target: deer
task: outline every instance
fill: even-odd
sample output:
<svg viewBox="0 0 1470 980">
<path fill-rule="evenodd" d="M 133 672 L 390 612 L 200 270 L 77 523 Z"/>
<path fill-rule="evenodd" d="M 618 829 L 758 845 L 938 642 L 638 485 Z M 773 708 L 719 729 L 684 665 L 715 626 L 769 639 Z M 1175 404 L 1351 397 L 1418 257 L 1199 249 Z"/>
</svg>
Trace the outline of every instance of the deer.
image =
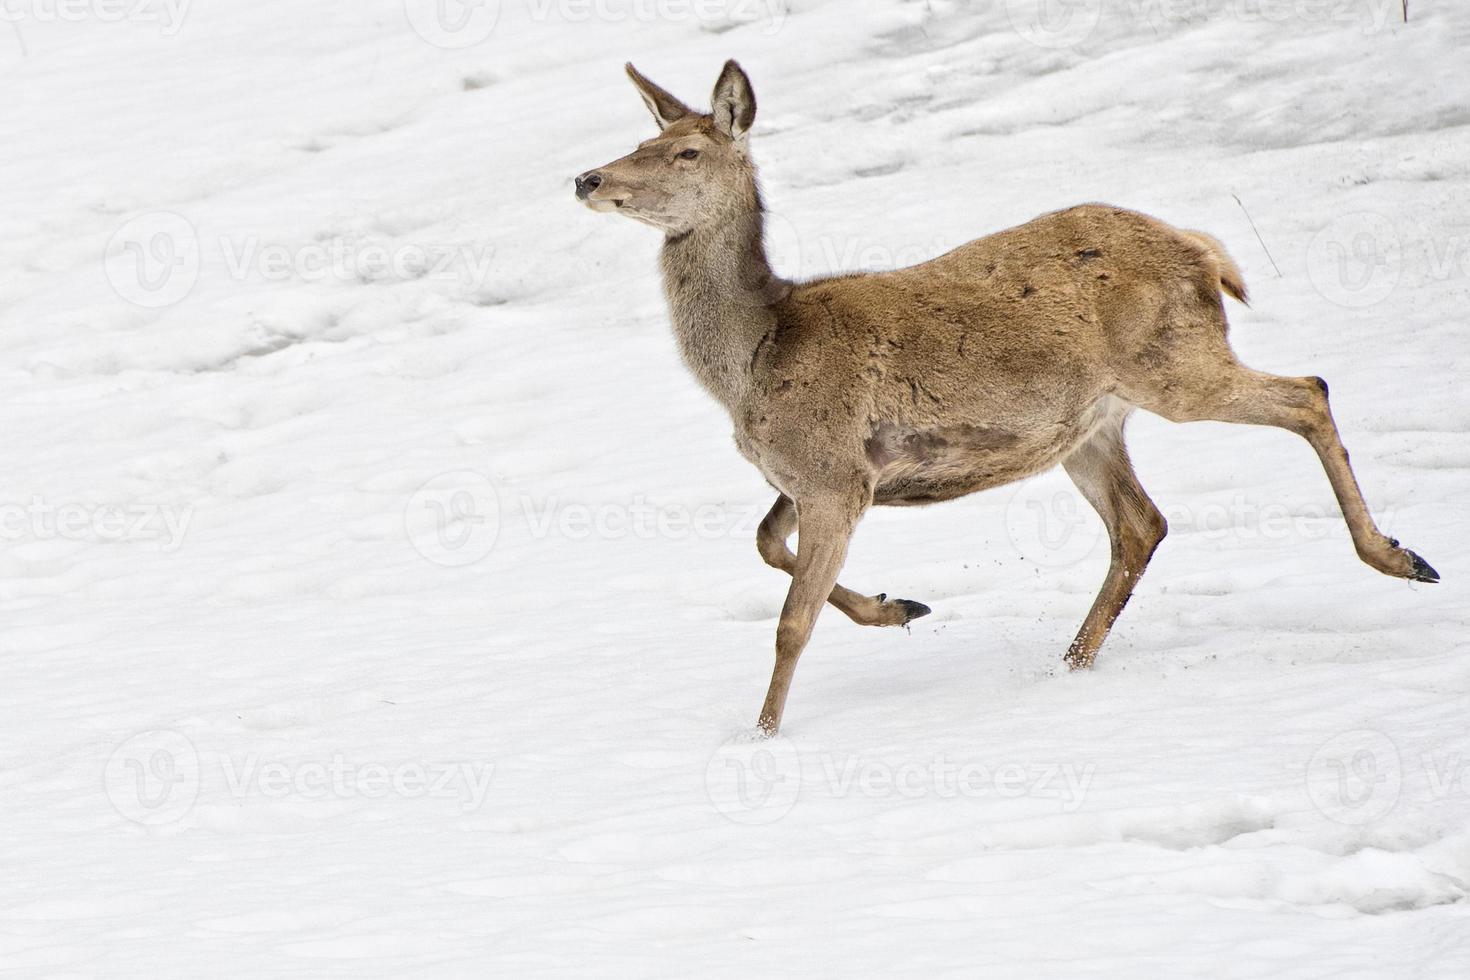
<svg viewBox="0 0 1470 980">
<path fill-rule="evenodd" d="M 1223 296 L 1248 303 L 1243 275 L 1220 241 L 1138 212 L 1094 202 L 1044 214 L 1024 224 L 974 240 L 918 265 L 792 281 L 774 273 L 763 240 L 765 210 L 749 145 L 757 103 L 747 73 L 730 59 L 715 82 L 708 113 L 694 110 L 627 64 L 626 71 L 659 129 L 625 156 L 574 177 L 575 197 L 593 211 L 623 215 L 661 231 L 662 285 L 681 358 L 703 388 L 731 417 L 735 446 L 779 494 L 755 535 L 760 558 L 792 579 L 776 627 L 775 664 L 755 734 L 777 735 L 798 661 L 827 602 L 861 626 L 902 626 L 932 611 L 920 602 L 859 593 L 838 583 L 851 537 L 868 507 L 934 504 L 1021 480 L 1060 465 L 1107 528 L 1111 560 L 1099 592 L 1062 660 L 1074 672 L 1089 668 L 1167 530 L 1167 522 L 1139 482 L 1124 443 L 1125 421 L 1138 408 L 1177 423 L 1205 420 L 1279 427 L 1305 438 L 1321 461 L 1360 559 L 1381 573 L 1421 583 L 1440 579 L 1427 561 L 1380 531 L 1369 513 L 1330 410 L 1327 384 L 1319 377 L 1284 377 L 1255 371 L 1238 362 L 1229 343 Z"/>
</svg>

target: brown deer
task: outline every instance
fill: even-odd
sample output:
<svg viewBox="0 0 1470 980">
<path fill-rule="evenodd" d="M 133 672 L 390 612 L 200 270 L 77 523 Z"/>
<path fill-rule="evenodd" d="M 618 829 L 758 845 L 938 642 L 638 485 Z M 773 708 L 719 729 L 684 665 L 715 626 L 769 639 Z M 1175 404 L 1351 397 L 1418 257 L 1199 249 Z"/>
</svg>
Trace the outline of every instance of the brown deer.
<svg viewBox="0 0 1470 980">
<path fill-rule="evenodd" d="M 868 506 L 939 502 L 1029 477 L 1059 462 L 1108 527 L 1112 562 L 1097 597 L 1064 659 L 1072 669 L 1088 668 L 1168 527 L 1139 483 L 1123 443 L 1124 421 L 1138 407 L 1177 422 L 1212 420 L 1282 427 L 1306 438 L 1321 459 L 1362 562 L 1388 575 L 1429 583 L 1439 576 L 1424 560 L 1378 530 L 1364 502 L 1328 406 L 1328 386 L 1318 377 L 1275 377 L 1240 365 L 1228 344 L 1222 293 L 1247 301 L 1241 273 L 1217 240 L 1132 211 L 1093 203 L 1053 212 L 912 267 L 791 283 L 772 273 L 763 248 L 763 207 L 748 141 L 757 106 L 748 77 L 730 60 L 716 82 L 709 114 L 694 111 L 628 65 L 626 69 L 661 131 L 630 154 L 575 178 L 576 196 L 594 210 L 626 215 L 663 231 L 662 273 L 677 341 L 688 368 L 731 415 L 737 448 L 780 493 L 756 537 L 762 559 L 793 577 L 777 626 L 775 670 L 757 724 L 766 735 L 777 732 L 796 665 L 825 601 L 862 625 L 902 625 L 931 611 L 918 602 L 859 594 L 836 583 L 851 535 Z M 796 555 L 786 543 L 798 531 Z"/>
</svg>

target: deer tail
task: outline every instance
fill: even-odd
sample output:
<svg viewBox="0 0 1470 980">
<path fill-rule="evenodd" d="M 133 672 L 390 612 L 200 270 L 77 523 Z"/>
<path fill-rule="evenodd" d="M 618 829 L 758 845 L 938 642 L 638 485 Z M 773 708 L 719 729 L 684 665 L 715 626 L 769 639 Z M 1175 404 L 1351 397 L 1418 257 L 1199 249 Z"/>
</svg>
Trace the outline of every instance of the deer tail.
<svg viewBox="0 0 1470 980">
<path fill-rule="evenodd" d="M 1213 268 L 1218 278 L 1221 290 L 1243 304 L 1248 305 L 1248 292 L 1241 271 L 1220 241 L 1207 233 L 1191 230 L 1184 230 L 1181 234 L 1204 251 L 1204 258 Z"/>
</svg>

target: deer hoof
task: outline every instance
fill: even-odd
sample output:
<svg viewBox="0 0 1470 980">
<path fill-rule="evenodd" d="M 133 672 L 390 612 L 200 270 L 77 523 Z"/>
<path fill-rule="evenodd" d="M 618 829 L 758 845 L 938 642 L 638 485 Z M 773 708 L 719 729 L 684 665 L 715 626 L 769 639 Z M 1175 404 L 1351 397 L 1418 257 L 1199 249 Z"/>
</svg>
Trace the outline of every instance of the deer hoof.
<svg viewBox="0 0 1470 980">
<path fill-rule="evenodd" d="M 904 599 L 892 600 L 904 612 L 903 626 L 913 620 L 927 615 L 932 612 L 931 608 L 924 604 L 915 601 Z"/>
<path fill-rule="evenodd" d="M 1440 576 L 1427 562 L 1414 552 L 1405 550 L 1410 562 L 1410 571 L 1407 577 L 1410 580 L 1428 583 L 1435 583 L 1440 580 Z"/>
</svg>

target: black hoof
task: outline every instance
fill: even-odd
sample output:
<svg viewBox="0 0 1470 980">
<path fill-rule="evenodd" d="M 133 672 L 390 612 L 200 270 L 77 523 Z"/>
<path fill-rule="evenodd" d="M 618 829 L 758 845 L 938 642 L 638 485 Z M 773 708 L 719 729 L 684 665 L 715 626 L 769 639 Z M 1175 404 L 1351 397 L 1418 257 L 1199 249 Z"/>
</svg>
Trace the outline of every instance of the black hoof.
<svg viewBox="0 0 1470 980">
<path fill-rule="evenodd" d="M 931 608 L 924 604 L 915 601 L 904 599 L 899 599 L 893 601 L 904 610 L 905 616 L 904 624 L 931 613 Z"/>
<path fill-rule="evenodd" d="M 1411 561 L 1411 570 L 1408 577 L 1410 580 L 1429 583 L 1435 583 L 1440 580 L 1440 576 L 1430 565 L 1414 552 L 1408 551 L 1407 553 Z"/>
</svg>

